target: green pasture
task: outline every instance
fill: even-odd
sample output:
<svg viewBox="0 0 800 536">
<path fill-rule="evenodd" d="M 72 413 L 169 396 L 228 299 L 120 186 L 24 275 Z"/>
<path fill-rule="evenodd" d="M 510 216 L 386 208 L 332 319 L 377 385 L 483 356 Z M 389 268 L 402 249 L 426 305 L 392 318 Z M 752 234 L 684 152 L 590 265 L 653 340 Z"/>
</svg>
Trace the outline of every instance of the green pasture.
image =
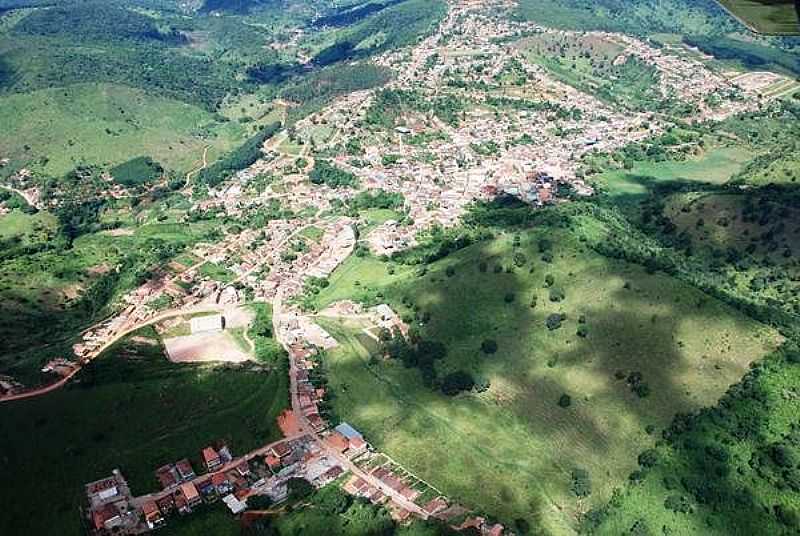
<svg viewBox="0 0 800 536">
<path fill-rule="evenodd" d="M 210 145 L 219 151 L 229 150 L 245 138 L 244 127 L 225 128 L 218 117 L 196 106 L 148 94 L 144 91 L 119 85 L 86 83 L 66 87 L 0 95 L 0 122 L 5 126 L 0 132 L 0 156 L 11 158 L 13 164 L 50 176 L 61 176 L 77 166 L 86 164 L 112 167 L 137 157 L 148 156 L 170 170 L 183 174 L 200 164 L 204 146 Z"/>
<path fill-rule="evenodd" d="M 640 451 L 652 445 L 674 414 L 710 405 L 758 359 L 777 345 L 777 334 L 704 294 L 665 275 L 646 273 L 641 267 L 597 256 L 567 234 L 541 232 L 523 232 L 520 246 L 514 249 L 510 235 L 474 245 L 430 266 L 424 277 L 411 268 L 396 267 L 394 276 L 387 276 L 387 265 L 371 258 L 351 258 L 331 278 L 331 286 L 320 293 L 320 306 L 349 296 L 372 303 L 387 301 L 403 314 L 411 313 L 406 303 L 431 316 L 423 335 L 448 346 L 447 358 L 435 365 L 439 376 L 460 369 L 491 383 L 487 392 L 449 398 L 424 386 L 418 372 L 395 362 L 372 362 L 361 327 L 328 321 L 323 324 L 343 345 L 329 353 L 328 366 L 337 414 L 360 428 L 374 444 L 447 493 L 479 510 L 490 512 L 509 522 L 521 517 L 559 535 L 572 532 L 577 513 L 609 499 L 614 488 L 624 483 Z M 593 479 L 593 495 L 581 502 L 569 491 L 570 473 L 576 466 L 588 470 Z M 650 395 L 640 399 L 618 375 L 636 371 L 652 389 Z M 541 261 L 537 243 L 544 238 L 553 240 L 553 263 Z M 553 303 L 544 281 L 549 274 L 566 298 Z M 544 319 L 557 312 L 567 315 L 560 329 L 548 330 Z M 497 341 L 499 350 L 493 356 L 482 353 L 480 344 L 488 338 Z M 509 271 L 514 253 L 522 253 L 527 260 Z M 562 394 L 569 394 L 573 402 L 568 409 L 557 405 Z M 586 325 L 588 334 L 584 339 L 576 334 L 580 325 Z"/>
</svg>

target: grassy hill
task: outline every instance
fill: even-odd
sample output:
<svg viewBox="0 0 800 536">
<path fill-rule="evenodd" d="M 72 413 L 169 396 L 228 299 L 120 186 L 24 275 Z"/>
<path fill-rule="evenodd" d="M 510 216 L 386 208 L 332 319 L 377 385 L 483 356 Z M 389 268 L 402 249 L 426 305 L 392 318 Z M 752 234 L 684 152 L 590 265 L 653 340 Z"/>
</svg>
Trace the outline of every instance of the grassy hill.
<svg viewBox="0 0 800 536">
<path fill-rule="evenodd" d="M 358 326 L 327 321 L 324 325 L 345 344 L 329 353 L 329 378 L 337 393 L 335 412 L 364 431 L 373 443 L 451 495 L 511 523 L 519 519 L 557 534 L 571 533 L 577 515 L 608 500 L 636 466 L 636 454 L 651 445 L 677 412 L 687 412 L 712 404 L 747 371 L 749 364 L 773 349 L 779 340 L 776 333 L 676 279 L 621 261 L 613 261 L 592 251 L 574 233 L 547 226 L 540 230 L 503 235 L 474 245 L 428 266 L 424 277 L 415 268 L 396 266 L 389 275 L 388 264 L 372 259 L 351 259 L 331 278 L 331 285 L 320 293 L 318 307 L 347 296 L 369 302 L 388 301 L 404 315 L 424 319 L 423 337 L 445 344 L 448 356 L 435 364 L 438 379 L 461 369 L 489 388 L 484 393 L 448 397 L 425 386 L 419 372 L 394 361 L 374 361 L 375 344 L 362 336 Z M 577 468 L 589 471 L 593 494 L 579 501 L 570 490 L 572 472 Z M 650 391 L 643 399 L 635 393 L 629 378 L 639 372 Z M 559 328 L 548 329 L 547 320 L 552 314 L 566 315 Z M 497 353 L 488 354 L 480 349 L 489 338 L 497 343 Z M 564 393 L 572 398 L 569 408 L 558 405 Z M 543 253 L 539 245 L 551 243 Z"/>
</svg>

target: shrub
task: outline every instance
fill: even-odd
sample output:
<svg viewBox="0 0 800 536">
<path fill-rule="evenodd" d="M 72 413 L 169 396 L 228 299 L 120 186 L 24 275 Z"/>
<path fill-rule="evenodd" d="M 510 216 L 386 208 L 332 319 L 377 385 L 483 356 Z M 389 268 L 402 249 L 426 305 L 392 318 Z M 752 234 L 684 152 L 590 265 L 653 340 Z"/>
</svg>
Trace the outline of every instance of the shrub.
<svg viewBox="0 0 800 536">
<path fill-rule="evenodd" d="M 576 332 L 577 336 L 581 337 L 582 338 L 586 338 L 588 334 L 588 329 L 586 325 L 582 324 L 583 325 L 579 325 Z"/>
<path fill-rule="evenodd" d="M 498 345 L 496 341 L 491 339 L 486 339 L 481 344 L 481 349 L 484 353 L 488 354 L 492 354 L 496 353 L 498 349 Z"/>
<path fill-rule="evenodd" d="M 456 371 L 445 376 L 442 380 L 441 390 L 445 395 L 454 396 L 464 391 L 469 391 L 475 386 L 475 382 L 472 376 L 468 372 L 462 371 Z"/>
<path fill-rule="evenodd" d="M 303 478 L 290 478 L 287 483 L 288 491 L 290 500 L 294 501 L 303 499 L 309 496 L 314 492 L 314 488 L 310 482 Z"/>
<path fill-rule="evenodd" d="M 246 503 L 248 509 L 253 510 L 266 510 L 272 506 L 272 501 L 269 496 L 265 495 L 253 495 L 248 497 Z"/>
<path fill-rule="evenodd" d="M 571 396 L 565 393 L 559 398 L 558 405 L 563 408 L 567 408 L 571 406 L 572 403 Z"/>
<path fill-rule="evenodd" d="M 589 473 L 585 469 L 579 468 L 574 468 L 571 474 L 571 483 L 570 490 L 578 497 L 586 497 L 591 494 L 591 481 Z"/>
<path fill-rule="evenodd" d="M 324 184 L 332 188 L 349 187 L 354 187 L 358 186 L 358 180 L 356 176 L 349 172 L 342 170 L 335 166 L 327 162 L 321 160 L 317 160 L 313 169 L 309 176 L 312 183 L 318 185 Z"/>
<path fill-rule="evenodd" d="M 664 505 L 667 509 L 677 513 L 682 513 L 689 514 L 693 512 L 693 507 L 688 497 L 681 495 L 670 495 L 665 500 Z"/>
<path fill-rule="evenodd" d="M 564 319 L 564 314 L 553 313 L 547 317 L 546 321 L 546 325 L 549 330 L 555 330 L 560 328 Z"/>
<path fill-rule="evenodd" d="M 556 303 L 563 301 L 565 298 L 565 294 L 563 290 L 552 286 L 549 290 L 549 301 Z"/>
<path fill-rule="evenodd" d="M 504 297 L 504 299 L 505 303 L 509 304 L 514 302 L 515 300 L 515 295 L 512 293 L 506 293 Z"/>
</svg>

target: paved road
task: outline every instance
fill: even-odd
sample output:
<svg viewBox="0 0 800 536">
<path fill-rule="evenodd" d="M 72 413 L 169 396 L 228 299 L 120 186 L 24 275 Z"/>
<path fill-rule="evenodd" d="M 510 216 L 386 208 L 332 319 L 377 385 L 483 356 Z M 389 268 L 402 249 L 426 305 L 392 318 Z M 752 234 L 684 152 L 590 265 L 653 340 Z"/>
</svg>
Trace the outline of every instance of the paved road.
<svg viewBox="0 0 800 536">
<path fill-rule="evenodd" d="M 266 455 L 271 448 L 278 444 L 303 437 L 306 434 L 300 433 L 283 438 L 261 447 L 233 460 L 215 471 L 200 475 L 188 482 L 196 483 L 207 476 L 226 472 L 233 469 L 243 461 L 248 461 L 254 458 Z M 169 489 L 134 497 L 132 500 L 133 504 L 140 507 L 146 502 L 152 500 L 158 500 L 175 492 L 178 486 Z"/>
<path fill-rule="evenodd" d="M 400 506 L 424 519 L 428 519 L 428 514 L 418 505 L 409 500 L 377 478 L 365 472 L 349 459 L 343 455 L 337 450 L 327 444 L 313 429 L 303 413 L 299 401 L 297 385 L 297 369 L 295 361 L 290 358 L 290 383 L 292 408 L 303 435 L 307 435 L 314 439 L 329 458 L 336 460 L 342 466 L 372 486 L 378 489 Z M 280 329 L 280 324 L 283 313 L 283 297 L 279 288 L 273 301 L 273 330 L 278 341 L 288 352 L 288 344 L 284 341 Z"/>
</svg>

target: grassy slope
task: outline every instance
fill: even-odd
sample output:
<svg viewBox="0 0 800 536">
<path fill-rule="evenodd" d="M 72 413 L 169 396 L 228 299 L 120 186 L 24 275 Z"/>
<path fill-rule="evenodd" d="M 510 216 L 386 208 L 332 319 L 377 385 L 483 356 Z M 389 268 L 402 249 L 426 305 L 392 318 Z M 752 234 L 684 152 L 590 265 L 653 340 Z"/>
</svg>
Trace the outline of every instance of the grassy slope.
<svg viewBox="0 0 800 536">
<path fill-rule="evenodd" d="M 94 373 L 83 371 L 80 376 L 81 383 L 38 399 L 0 406 L 0 434 L 5 438 L 0 446 L 4 481 L 0 497 L 5 505 L 0 521 L 0 531 L 4 534 L 52 534 L 55 528 L 62 535 L 82 534 L 77 508 L 82 499 L 83 483 L 102 477 L 115 468 L 121 468 L 136 494 L 157 489 L 153 471 L 162 464 L 187 456 L 194 460 L 197 471 L 200 450 L 213 440 L 226 438 L 235 453 L 242 453 L 279 436 L 274 420 L 287 403 L 287 377 L 281 369 L 271 373 L 261 373 L 172 364 L 165 359 L 159 341 L 154 339 L 154 345 L 126 342 L 117 346 L 97 362 Z M 37 508 L 45 495 L 47 508 Z M 141 334 L 154 338 L 154 332 L 147 330 Z M 92 386 L 85 385 L 93 376 L 95 380 Z"/>
<path fill-rule="evenodd" d="M 222 128 L 214 115 L 198 107 L 168 99 L 149 95 L 144 91 L 111 84 L 81 84 L 62 89 L 52 89 L 0 96 L 0 121 L 4 126 L 0 136 L 0 155 L 10 158 L 21 165 L 32 166 L 43 173 L 56 176 L 64 174 L 79 164 L 114 165 L 138 156 L 149 156 L 169 169 L 184 172 L 196 166 L 202 155 L 203 146 L 210 143 L 218 150 L 228 150 L 247 135 L 242 127 Z"/>
<path fill-rule="evenodd" d="M 744 147 L 718 147 L 704 153 L 700 157 L 692 158 L 683 161 L 639 162 L 630 170 L 619 170 L 606 172 L 597 177 L 598 182 L 605 187 L 609 194 L 616 196 L 645 194 L 655 182 L 681 180 L 704 182 L 719 184 L 727 182 L 734 174 L 741 170 L 743 166 L 752 156 Z"/>
<path fill-rule="evenodd" d="M 386 283 L 386 266 L 370 259 L 349 261 L 320 297 L 323 304 L 351 293 L 367 299 L 382 291 L 396 307 L 404 295 L 433 317 L 425 333 L 449 346 L 449 356 L 437 366 L 441 374 L 461 367 L 491 380 L 492 387 L 487 393 L 449 399 L 423 388 L 417 373 L 392 362 L 369 369 L 365 364 L 369 354 L 350 328 L 328 326 L 347 343 L 330 357 L 331 380 L 338 393 L 336 412 L 365 431 L 371 441 L 450 494 L 509 521 L 522 516 L 541 523 L 555 533 L 568 533 L 575 511 L 584 508 L 568 493 L 569 473 L 577 464 L 588 469 L 594 480 L 593 503 L 608 499 L 614 486 L 621 485 L 635 465 L 636 454 L 654 442 L 644 431 L 646 425 L 667 426 L 674 413 L 713 404 L 729 385 L 740 378 L 750 364 L 775 344 L 775 334 L 693 289 L 663 275 L 649 275 L 637 266 L 611 261 L 587 251 L 568 236 L 559 236 L 554 265 L 536 261 L 534 274 L 528 273 L 531 262 L 514 274 L 496 273 L 480 273 L 477 267 L 480 258 L 509 264 L 512 248 L 508 237 L 470 248 L 436 264 L 421 281 L 404 269 Z M 641 401 L 613 374 L 618 370 L 640 370 L 654 392 Z M 560 304 L 550 303 L 542 283 L 546 273 L 553 274 L 568 297 Z M 550 312 L 567 312 L 568 319 L 560 330 L 549 332 L 543 322 Z M 480 342 L 487 337 L 498 340 L 500 351 L 490 359 L 480 354 Z M 575 335 L 577 317 L 586 314 L 590 337 L 584 340 Z M 535 233 L 524 235 L 522 246 L 529 258 L 536 257 Z M 574 405 L 565 411 L 555 404 L 564 391 L 573 395 Z M 502 298 L 507 291 L 516 294 L 515 304 L 507 305 Z M 533 312 L 528 305 L 532 294 L 539 295 L 539 306 Z M 457 274 L 448 280 L 443 270 L 452 264 Z"/>
<path fill-rule="evenodd" d="M 594 533 L 599 536 L 625 534 L 635 523 L 644 521 L 651 531 L 663 528 L 665 534 L 717 536 L 761 534 L 788 535 L 797 533 L 797 524 L 779 522 L 772 509 L 779 504 L 796 512 L 800 506 L 800 497 L 795 489 L 781 484 L 781 473 L 788 475 L 794 470 L 777 467 L 763 461 L 772 445 L 785 441 L 784 436 L 796 428 L 796 416 L 799 410 L 797 397 L 786 395 L 794 392 L 800 379 L 800 367 L 786 362 L 777 357 L 770 357 L 743 391 L 752 395 L 729 399 L 723 411 L 711 410 L 698 419 L 694 429 L 677 436 L 674 442 L 661 444 L 657 450 L 659 460 L 640 484 L 628 486 L 612 504 L 609 515 Z M 707 474 L 709 487 L 723 497 L 722 503 L 712 506 L 701 504 L 686 494 L 680 482 L 685 479 L 696 482 L 705 480 Z M 667 497 L 686 496 L 692 512 L 678 513 L 665 507 Z M 726 455 L 722 463 L 703 450 L 706 445 L 720 446 Z M 795 441 L 791 446 L 796 452 L 797 445 Z"/>
<path fill-rule="evenodd" d="M 783 33 L 796 34 L 800 31 L 800 23 L 792 0 L 720 0 L 721 4 L 742 20 L 751 28 L 759 32 L 770 34 L 779 34 Z"/>
</svg>

